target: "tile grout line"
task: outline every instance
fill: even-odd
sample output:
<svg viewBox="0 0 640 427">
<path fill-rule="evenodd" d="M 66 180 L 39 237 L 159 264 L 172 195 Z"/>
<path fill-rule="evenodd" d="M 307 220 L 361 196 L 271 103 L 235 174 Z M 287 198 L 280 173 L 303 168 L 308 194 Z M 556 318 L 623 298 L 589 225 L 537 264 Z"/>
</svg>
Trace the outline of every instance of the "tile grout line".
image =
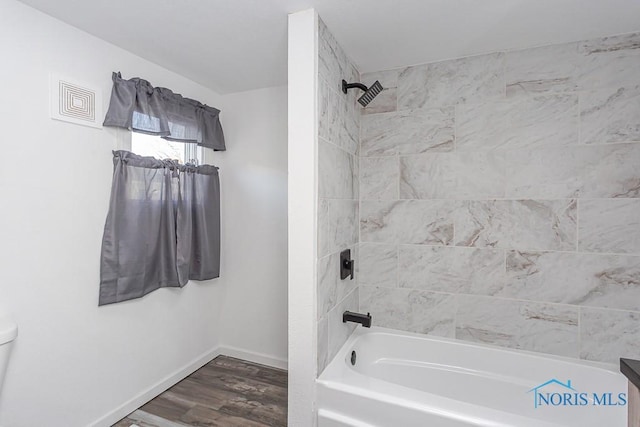
<svg viewBox="0 0 640 427">
<path fill-rule="evenodd" d="M 395 247 L 396 255 L 396 275 L 395 288 L 400 288 L 400 245 L 396 243 Z"/>
<path fill-rule="evenodd" d="M 579 248 L 580 250 L 580 223 L 579 219 L 580 215 L 580 199 L 576 199 L 576 240 L 575 251 L 576 253 L 580 253 Z"/>
<path fill-rule="evenodd" d="M 581 322 L 582 318 L 582 311 L 583 309 L 580 305 L 578 308 L 578 318 L 577 323 L 578 335 L 577 339 L 578 351 L 577 357 L 578 359 L 582 359 L 582 326 Z"/>
</svg>

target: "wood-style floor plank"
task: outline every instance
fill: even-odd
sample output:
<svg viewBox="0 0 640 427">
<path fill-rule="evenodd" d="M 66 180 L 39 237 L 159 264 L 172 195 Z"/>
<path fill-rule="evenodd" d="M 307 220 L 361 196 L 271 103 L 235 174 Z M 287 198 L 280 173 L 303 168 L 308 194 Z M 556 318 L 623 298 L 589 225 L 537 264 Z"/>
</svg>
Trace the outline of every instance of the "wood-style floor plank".
<svg viewBox="0 0 640 427">
<path fill-rule="evenodd" d="M 285 427 L 287 418 L 287 371 L 224 356 L 220 356 L 215 359 L 114 425 L 116 427 L 129 427 L 133 424 L 143 427 L 186 426 L 219 427 Z"/>
<path fill-rule="evenodd" d="M 259 365 L 237 359 L 226 357 L 223 358 L 219 357 L 210 362 L 206 367 L 229 372 L 233 374 L 255 379 L 274 385 L 286 388 L 288 381 L 288 371 L 269 367 L 263 365 Z"/>
<path fill-rule="evenodd" d="M 169 420 L 177 420 L 195 406 L 196 406 L 196 403 L 185 400 L 173 400 L 162 394 L 141 407 L 141 410 Z"/>
<path fill-rule="evenodd" d="M 273 385 L 256 378 L 249 378 L 240 376 L 226 372 L 204 367 L 189 378 L 203 385 L 214 384 L 216 388 L 226 391 L 240 393 L 250 399 L 266 400 L 277 402 L 283 402 L 287 400 L 287 391 L 285 387 Z"/>
<path fill-rule="evenodd" d="M 140 424 L 136 422 L 138 421 L 131 419 L 133 418 L 126 417 L 115 424 L 111 427 L 129 427 L 132 425 L 137 425 L 141 427 L 144 427 Z M 156 426 L 143 426 L 146 427 L 158 427 Z"/>
<path fill-rule="evenodd" d="M 181 421 L 188 425 L 194 425 L 202 427 L 270 427 L 269 425 L 249 420 L 245 418 L 230 415 L 198 405 L 197 405 L 182 417 Z"/>
</svg>

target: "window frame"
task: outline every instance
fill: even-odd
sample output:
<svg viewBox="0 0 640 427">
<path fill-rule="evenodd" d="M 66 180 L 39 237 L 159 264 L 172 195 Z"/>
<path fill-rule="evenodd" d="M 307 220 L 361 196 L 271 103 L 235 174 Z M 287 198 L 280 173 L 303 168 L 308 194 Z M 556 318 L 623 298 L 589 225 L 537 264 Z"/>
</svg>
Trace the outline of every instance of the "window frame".
<svg viewBox="0 0 640 427">
<path fill-rule="evenodd" d="M 200 165 L 205 164 L 205 155 L 203 147 L 197 145 L 197 143 L 187 143 L 177 142 L 180 144 L 184 144 L 184 149 L 183 153 L 184 163 L 191 163 L 197 166 Z M 125 141 L 125 149 L 136 154 L 141 154 L 134 151 L 133 146 L 136 135 L 154 138 L 164 142 L 173 142 L 164 139 L 156 135 L 149 135 L 144 133 L 129 131 L 127 131 L 128 135 L 127 141 Z"/>
</svg>

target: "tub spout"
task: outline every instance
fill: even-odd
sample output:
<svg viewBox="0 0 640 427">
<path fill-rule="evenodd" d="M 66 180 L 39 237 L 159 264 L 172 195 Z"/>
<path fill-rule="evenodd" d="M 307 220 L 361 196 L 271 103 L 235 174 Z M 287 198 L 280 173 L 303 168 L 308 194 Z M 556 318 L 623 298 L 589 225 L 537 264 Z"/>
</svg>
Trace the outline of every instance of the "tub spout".
<svg viewBox="0 0 640 427">
<path fill-rule="evenodd" d="M 370 313 L 364 314 L 347 311 L 343 312 L 343 323 L 349 322 L 360 323 L 363 327 L 370 328 L 371 324 L 372 317 L 371 317 Z"/>
</svg>

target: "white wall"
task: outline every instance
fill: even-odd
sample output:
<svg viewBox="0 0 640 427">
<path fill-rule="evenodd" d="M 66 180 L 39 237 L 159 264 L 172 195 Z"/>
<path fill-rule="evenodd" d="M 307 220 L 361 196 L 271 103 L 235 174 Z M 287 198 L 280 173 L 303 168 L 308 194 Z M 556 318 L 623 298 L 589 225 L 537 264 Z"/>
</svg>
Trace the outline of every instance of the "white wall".
<svg viewBox="0 0 640 427">
<path fill-rule="evenodd" d="M 3 83 L 0 111 L 4 164 L 0 169 L 0 195 L 3 207 L 0 219 L 0 233 L 4 243 L 0 252 L 0 312 L 8 312 L 17 320 L 20 329 L 0 399 L 0 425 L 7 427 L 110 425 L 118 407 L 139 396 L 165 379 L 175 380 L 214 355 L 223 336 L 227 344 L 280 359 L 286 354 L 282 308 L 272 302 L 285 300 L 283 266 L 259 266 L 263 281 L 249 280 L 231 273 L 232 269 L 252 270 L 245 255 L 255 248 L 271 247 L 273 260 L 285 258 L 282 242 L 274 243 L 276 233 L 233 236 L 223 228 L 222 278 L 205 283 L 191 283 L 182 289 L 161 289 L 138 300 L 97 308 L 100 244 L 109 197 L 112 169 L 111 149 L 116 148 L 118 131 L 73 125 L 49 119 L 48 81 L 51 71 L 102 87 L 105 109 L 110 95 L 111 71 L 122 71 L 124 77 L 142 76 L 156 85 L 170 87 L 176 91 L 222 109 L 222 126 L 229 122 L 227 132 L 229 152 L 212 154 L 213 161 L 221 166 L 223 204 L 223 227 L 231 226 L 236 234 L 244 231 L 239 221 L 246 213 L 237 210 L 252 206 L 255 217 L 270 218 L 282 230 L 284 226 L 277 207 L 283 207 L 282 159 L 268 157 L 262 144 L 271 140 L 275 146 L 279 138 L 267 136 L 252 141 L 253 134 L 238 127 L 244 120 L 233 116 L 245 114 L 234 96 L 222 97 L 204 87 L 11 0 L 0 0 L 0 51 L 3 57 L 0 79 Z M 273 170 L 255 174 L 256 179 L 241 181 L 258 169 L 254 157 L 246 171 L 234 149 L 236 135 L 241 152 L 249 153 L 252 142 L 265 161 L 258 166 Z M 244 310 L 262 314 L 248 337 L 248 326 L 228 323 Z M 259 193 L 262 201 L 277 200 L 276 206 L 264 207 L 245 201 Z M 247 302 L 251 284 L 260 288 L 260 301 Z M 265 180 L 259 190 L 241 191 L 256 183 L 258 178 Z M 256 342 L 260 333 L 274 337 L 272 343 Z M 283 112 L 281 94 L 273 107 Z M 264 133 L 277 132 L 275 127 L 262 126 Z M 256 95 L 264 104 L 267 92 Z M 252 94 L 244 94 L 246 101 L 248 107 Z M 229 99 L 230 111 L 225 111 L 225 100 Z M 261 114 L 256 107 L 251 117 Z M 227 167 L 237 168 L 228 174 Z"/>
<path fill-rule="evenodd" d="M 317 126 L 317 90 L 318 18 L 316 12 L 312 9 L 289 15 L 288 54 L 289 87 L 288 98 L 288 165 L 289 177 L 288 186 L 289 274 L 288 278 L 289 300 L 289 347 L 288 424 L 293 427 L 307 427 L 315 424 L 316 397 L 315 385 L 317 352 L 316 296 L 317 246 L 318 149 Z"/>
<path fill-rule="evenodd" d="M 287 86 L 282 86 L 227 95 L 223 98 L 224 118 L 223 124 L 229 149 L 225 154 L 214 153 L 214 163 L 219 166 L 224 190 L 222 197 L 222 228 L 227 240 L 233 239 L 233 244 L 226 244 L 220 272 L 228 283 L 222 317 L 223 328 L 221 339 L 222 351 L 226 354 L 286 368 L 287 350 Z M 246 354 L 242 350 L 249 350 L 254 354 Z"/>
</svg>

